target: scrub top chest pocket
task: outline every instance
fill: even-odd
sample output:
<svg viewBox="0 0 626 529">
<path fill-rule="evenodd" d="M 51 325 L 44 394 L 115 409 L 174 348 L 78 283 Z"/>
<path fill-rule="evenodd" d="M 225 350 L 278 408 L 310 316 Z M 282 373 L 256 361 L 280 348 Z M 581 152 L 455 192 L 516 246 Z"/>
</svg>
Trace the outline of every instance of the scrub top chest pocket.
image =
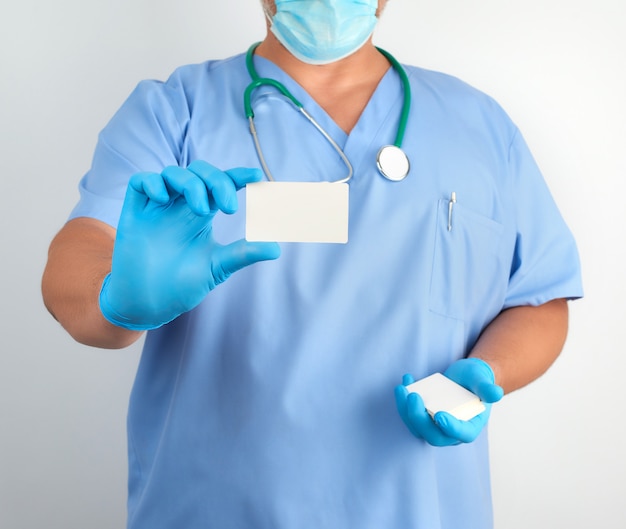
<svg viewBox="0 0 626 529">
<path fill-rule="evenodd" d="M 504 229 L 503 225 L 473 210 L 470 204 L 465 204 L 461 195 L 454 194 L 448 199 L 439 200 L 436 213 L 437 217 L 429 302 L 430 311 L 453 319 L 465 320 L 467 315 L 489 311 L 494 302 L 502 304 L 505 297 L 510 269 L 510 257 L 504 255 L 502 242 Z"/>
</svg>

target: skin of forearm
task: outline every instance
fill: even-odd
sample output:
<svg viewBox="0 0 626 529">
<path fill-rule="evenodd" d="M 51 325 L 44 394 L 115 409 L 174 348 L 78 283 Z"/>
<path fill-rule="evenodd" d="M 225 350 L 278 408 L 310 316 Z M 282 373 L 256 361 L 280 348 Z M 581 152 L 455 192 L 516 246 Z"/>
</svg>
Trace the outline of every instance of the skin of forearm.
<svg viewBox="0 0 626 529">
<path fill-rule="evenodd" d="M 514 391 L 537 379 L 550 367 L 560 354 L 566 339 L 568 328 L 568 305 L 566 299 L 556 299 L 542 305 L 514 307 L 503 311 L 493 320 L 483 332 L 469 356 L 480 358 L 489 364 L 494 372 L 496 383 L 502 387 L 506 394 Z"/>
<path fill-rule="evenodd" d="M 78 342 L 99 348 L 116 349 L 125 347 L 135 342 L 142 333 L 127 330 L 112 324 L 103 317 L 98 302 L 100 289 L 104 278 L 111 268 L 111 259 L 115 237 L 115 230 L 109 226 L 93 219 L 78 218 L 68 222 L 57 235 L 51 243 L 48 255 L 48 260 L 42 279 L 42 293 L 45 305 L 49 311 L 68 333 Z"/>
</svg>

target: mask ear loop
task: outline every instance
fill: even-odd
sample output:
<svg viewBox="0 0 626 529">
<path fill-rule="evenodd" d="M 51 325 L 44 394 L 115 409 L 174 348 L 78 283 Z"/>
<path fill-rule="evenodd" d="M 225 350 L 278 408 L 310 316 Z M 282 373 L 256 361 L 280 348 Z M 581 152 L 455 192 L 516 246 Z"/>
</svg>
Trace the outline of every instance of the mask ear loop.
<svg viewBox="0 0 626 529">
<path fill-rule="evenodd" d="M 262 6 L 263 11 L 265 16 L 270 23 L 271 25 L 272 21 L 272 14 L 270 13 L 270 9 L 268 4 L 268 0 L 261 0 Z"/>
</svg>

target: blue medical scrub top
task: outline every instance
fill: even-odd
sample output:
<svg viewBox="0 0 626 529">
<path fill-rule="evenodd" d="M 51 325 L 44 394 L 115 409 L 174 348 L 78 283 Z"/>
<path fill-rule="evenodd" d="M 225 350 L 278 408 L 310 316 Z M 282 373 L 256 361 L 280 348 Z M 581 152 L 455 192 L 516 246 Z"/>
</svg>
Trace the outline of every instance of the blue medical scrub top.
<svg viewBox="0 0 626 529">
<path fill-rule="evenodd" d="M 350 185 L 349 244 L 282 244 L 282 257 L 241 270 L 207 296 L 200 306 L 161 328 L 148 333 L 130 401 L 128 420 L 129 460 L 129 528 L 308 529 L 463 529 L 492 527 L 487 431 L 472 444 L 437 449 L 411 436 L 396 412 L 393 391 L 407 371 L 417 379 L 443 369 L 467 354 L 486 325 L 504 308 L 582 296 L 576 246 L 519 131 L 494 100 L 452 77 L 407 66 L 413 101 L 404 146 L 412 163 L 410 173 L 401 183 L 384 180 L 376 169 L 377 149 L 395 139 L 403 98 L 402 84 L 395 70 L 388 70 L 352 132 L 347 136 L 302 88 L 270 61 L 254 57 L 260 75 L 282 81 L 341 146 L 355 168 Z M 137 171 L 155 171 L 201 159 L 223 169 L 260 166 L 243 110 L 243 92 L 250 80 L 242 54 L 230 59 L 179 68 L 167 82 L 142 81 L 100 135 L 92 167 L 80 183 L 81 198 L 71 217 L 89 216 L 116 226 L 129 177 Z M 267 162 L 277 180 L 296 181 L 334 180 L 345 177 L 345 166 L 326 140 L 272 87 L 262 87 L 252 94 L 256 121 Z M 245 193 L 240 192 L 240 212 L 215 218 L 216 236 L 225 243 L 243 237 Z M 452 230 L 448 230 L 448 200 L 455 193 Z"/>
</svg>

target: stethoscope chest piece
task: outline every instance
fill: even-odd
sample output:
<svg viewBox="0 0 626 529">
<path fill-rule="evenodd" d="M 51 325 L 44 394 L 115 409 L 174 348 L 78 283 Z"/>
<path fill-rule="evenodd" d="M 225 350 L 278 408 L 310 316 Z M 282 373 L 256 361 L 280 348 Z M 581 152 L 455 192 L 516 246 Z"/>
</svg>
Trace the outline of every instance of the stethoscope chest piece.
<svg viewBox="0 0 626 529">
<path fill-rule="evenodd" d="M 410 167 L 408 158 L 402 149 L 395 145 L 386 145 L 379 150 L 377 156 L 377 166 L 381 174 L 390 181 L 402 181 L 408 174 Z"/>
</svg>

